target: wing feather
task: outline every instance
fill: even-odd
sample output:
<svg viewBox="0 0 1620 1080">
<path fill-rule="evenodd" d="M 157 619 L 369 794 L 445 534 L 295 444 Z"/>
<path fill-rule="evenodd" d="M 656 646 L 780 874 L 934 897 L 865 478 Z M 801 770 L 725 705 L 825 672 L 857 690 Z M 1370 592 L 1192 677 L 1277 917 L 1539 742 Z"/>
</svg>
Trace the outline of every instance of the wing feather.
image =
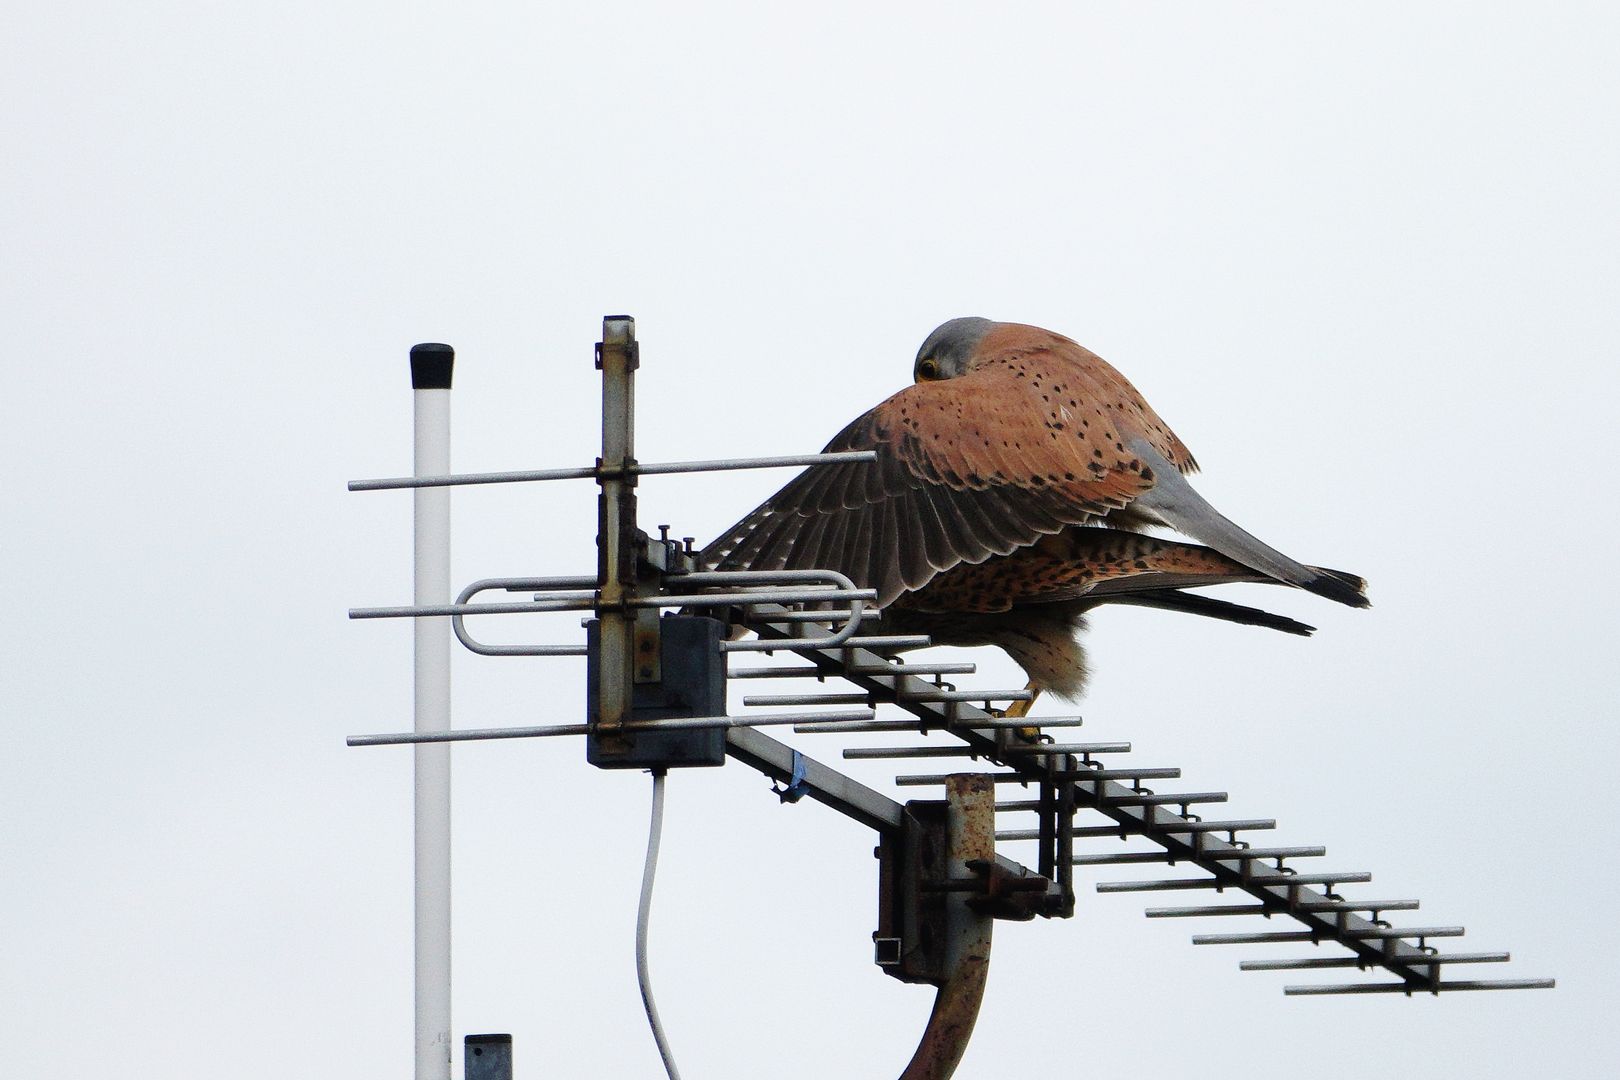
<svg viewBox="0 0 1620 1080">
<path fill-rule="evenodd" d="M 902 598 L 898 603 L 910 609 L 935 612 L 998 612 L 1024 605 L 1055 603 L 1089 599 L 1101 603 L 1131 594 L 1239 582 L 1265 582 L 1273 579 L 1206 547 L 1104 527 L 1080 525 L 976 565 L 961 565 L 934 578 L 925 588 Z"/>
<path fill-rule="evenodd" d="M 987 365 L 956 378 L 910 386 L 847 425 L 826 447 L 826 451 L 877 450 L 876 462 L 811 466 L 703 551 L 705 563 L 726 569 L 823 567 L 845 573 L 860 586 L 879 589 L 879 604 L 888 604 L 903 592 L 925 587 L 937 573 L 1014 551 L 1070 526 L 1093 522 L 1153 487 L 1140 462 L 1073 423 L 1077 411 L 1053 405 L 1053 386 L 1079 386 L 1084 381 L 1066 372 L 1072 361 L 1055 354 L 1040 354 Z"/>
</svg>

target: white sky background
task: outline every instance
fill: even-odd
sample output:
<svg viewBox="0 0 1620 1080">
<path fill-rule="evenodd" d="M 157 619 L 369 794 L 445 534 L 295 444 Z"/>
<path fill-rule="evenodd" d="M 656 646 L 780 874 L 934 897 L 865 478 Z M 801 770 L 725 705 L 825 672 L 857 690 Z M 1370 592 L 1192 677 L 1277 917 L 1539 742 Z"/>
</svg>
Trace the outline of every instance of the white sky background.
<svg viewBox="0 0 1620 1080">
<path fill-rule="evenodd" d="M 587 463 L 595 454 L 600 316 L 633 313 L 643 342 L 638 447 L 645 460 L 808 451 L 907 380 L 916 346 L 936 323 L 961 313 L 1035 322 L 1079 338 L 1125 370 L 1203 461 L 1202 492 L 1247 528 L 1297 557 L 1366 574 L 1376 607 L 1361 613 L 1276 589 L 1246 594 L 1321 627 L 1312 641 L 1148 611 L 1097 616 L 1085 738 L 1133 740 L 1137 765 L 1182 765 L 1184 790 L 1230 789 L 1223 815 L 1278 817 L 1275 843 L 1328 845 L 1326 868 L 1374 871 L 1355 895 L 1423 899 L 1403 923 L 1468 925 L 1455 950 L 1513 950 L 1513 964 L 1458 970 L 1463 977 L 1559 977 L 1556 992 L 1284 999 L 1292 975 L 1239 974 L 1240 957 L 1304 955 L 1307 947 L 1193 948 L 1191 932 L 1289 928 L 1280 922 L 1144 920 L 1149 898 L 1082 893 L 1074 921 L 998 926 L 990 992 L 962 1077 L 1048 1067 L 1175 1076 L 1609 1076 L 1617 1070 L 1613 834 L 1615 620 L 1610 602 L 1617 273 L 1616 14 L 1612 4 L 1065 4 L 989 7 L 420 5 L 329 3 L 13 5 L 0 46 L 0 293 L 6 338 L 0 429 L 5 461 L 0 689 L 0 1020 L 10 1076 L 408 1076 L 411 1014 L 410 752 L 345 749 L 343 735 L 410 726 L 410 629 L 348 622 L 345 608 L 410 599 L 410 497 L 344 492 L 344 480 L 410 470 L 409 345 L 435 339 L 457 346 L 455 464 L 466 471 Z M 687 1077 L 890 1077 L 908 1058 L 932 998 L 873 967 L 874 836 L 814 803 L 779 807 L 759 775 L 736 766 L 673 776 L 653 931 L 655 988 Z M 644 775 L 592 771 L 576 743 L 457 748 L 456 1031 L 513 1031 L 520 1077 L 658 1076 L 634 983 L 632 937 L 649 787 Z M 557 485 L 456 493 L 455 578 L 591 570 L 594 488 Z M 571 722 L 582 714 L 580 666 L 457 655 L 457 725 Z M 643 522 L 708 539 L 787 478 L 752 474 L 647 480 Z M 1020 685 L 1008 661 L 984 652 L 976 686 Z M 560 637 L 563 620 L 510 633 Z"/>
</svg>

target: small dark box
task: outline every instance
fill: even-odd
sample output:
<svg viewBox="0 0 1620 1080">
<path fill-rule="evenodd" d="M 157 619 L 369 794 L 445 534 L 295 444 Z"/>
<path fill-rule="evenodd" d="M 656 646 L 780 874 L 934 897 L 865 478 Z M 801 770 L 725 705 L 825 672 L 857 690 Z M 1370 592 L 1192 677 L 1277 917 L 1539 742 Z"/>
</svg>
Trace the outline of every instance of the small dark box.
<svg viewBox="0 0 1620 1080">
<path fill-rule="evenodd" d="M 671 615 L 660 620 L 662 682 L 634 684 L 631 720 L 726 715 L 726 663 L 719 646 L 727 631 L 725 623 L 705 617 Z M 722 728 L 634 732 L 600 737 L 596 734 L 600 639 L 597 620 L 587 622 L 588 678 L 587 719 L 593 729 L 587 737 L 587 762 L 600 767 L 648 769 L 724 765 L 726 731 Z"/>
<path fill-rule="evenodd" d="M 513 1080 L 512 1036 L 508 1034 L 468 1034 L 464 1040 L 464 1080 Z"/>
</svg>

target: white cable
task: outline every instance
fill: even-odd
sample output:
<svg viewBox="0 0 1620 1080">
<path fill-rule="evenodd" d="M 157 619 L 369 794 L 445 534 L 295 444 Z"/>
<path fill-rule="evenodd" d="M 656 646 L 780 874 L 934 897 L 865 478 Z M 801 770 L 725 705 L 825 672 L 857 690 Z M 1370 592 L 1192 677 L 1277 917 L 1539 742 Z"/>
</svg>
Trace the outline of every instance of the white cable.
<svg viewBox="0 0 1620 1080">
<path fill-rule="evenodd" d="M 650 830 L 639 904 L 636 937 L 636 959 L 639 987 L 650 1026 L 669 1080 L 681 1080 L 662 1027 L 652 992 L 648 962 L 648 927 L 651 903 L 662 825 L 666 770 L 653 770 L 653 789 Z"/>
</svg>

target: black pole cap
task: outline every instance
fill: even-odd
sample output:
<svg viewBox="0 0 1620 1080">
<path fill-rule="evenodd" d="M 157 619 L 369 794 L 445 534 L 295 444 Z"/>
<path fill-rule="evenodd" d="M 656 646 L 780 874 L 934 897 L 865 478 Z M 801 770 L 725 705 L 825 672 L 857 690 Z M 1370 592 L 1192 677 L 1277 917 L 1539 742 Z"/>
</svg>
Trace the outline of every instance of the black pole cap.
<svg viewBox="0 0 1620 1080">
<path fill-rule="evenodd" d="M 450 345 L 439 343 L 424 343 L 413 346 L 410 352 L 410 362 L 413 390 L 451 389 L 454 358 L 454 350 Z"/>
</svg>

